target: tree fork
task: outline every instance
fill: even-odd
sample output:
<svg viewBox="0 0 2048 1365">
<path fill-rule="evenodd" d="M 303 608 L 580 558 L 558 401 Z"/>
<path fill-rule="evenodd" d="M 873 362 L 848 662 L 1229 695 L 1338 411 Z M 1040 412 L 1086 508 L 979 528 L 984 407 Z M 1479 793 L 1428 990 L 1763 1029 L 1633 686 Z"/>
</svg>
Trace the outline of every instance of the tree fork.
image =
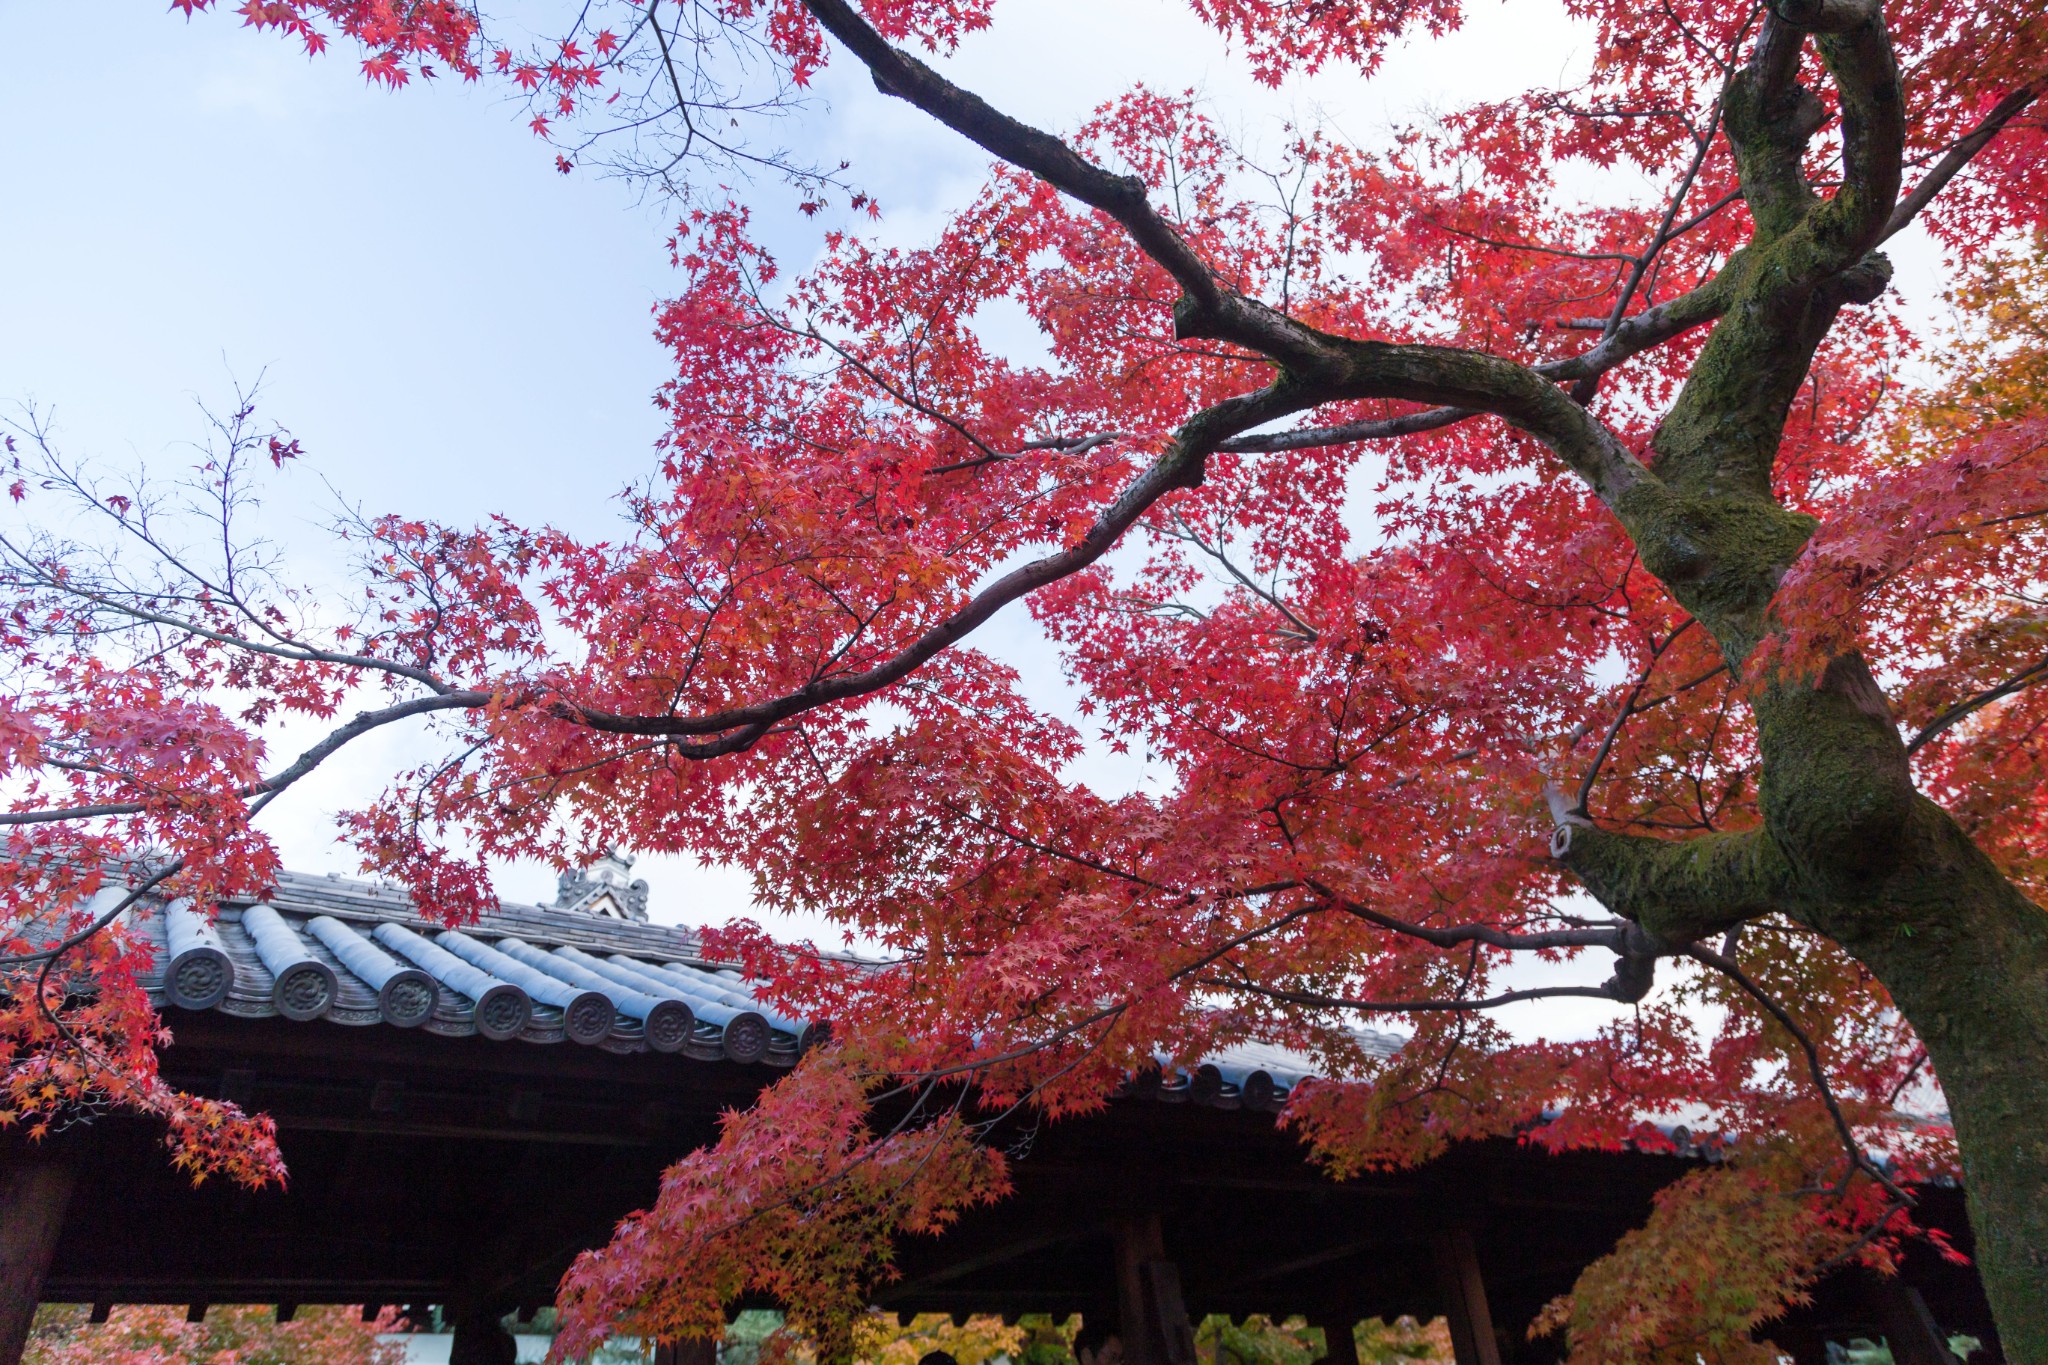
<svg viewBox="0 0 2048 1365">
<path fill-rule="evenodd" d="M 2048 915 L 2018 892 L 1946 813 L 1917 793 L 1893 714 L 1861 655 L 1834 657 L 1816 676 L 1767 681 L 1751 696 L 1762 760 L 1760 830 L 1675 842 L 1578 829 L 1559 841 L 1561 857 L 1602 902 L 1673 942 L 1706 935 L 1776 908 L 1830 937 L 1874 972 L 1925 1044 L 1956 1124 L 1983 1279 L 2012 1361 L 2048 1362 L 2048 1086 Z M 1842 217 L 1869 218 L 1868 206 L 1838 201 L 1812 205 L 1730 274 L 1740 299 L 1716 329 L 1656 441 L 1658 463 L 1613 506 L 1653 574 L 1711 631 L 1738 672 L 1770 630 L 1769 601 L 1814 524 L 1774 501 L 1769 484 L 1789 402 L 1841 305 L 1875 298 L 1889 279 L 1889 264 L 1843 226 Z M 1895 89 L 1896 69 L 1839 38 L 1822 45 L 1834 67 L 1860 62 Z M 1883 123 L 1892 110 L 1881 97 L 1863 108 Z M 1746 110 L 1731 110 L 1731 133 L 1743 132 Z M 1796 105 L 1779 105 L 1780 118 L 1804 121 Z M 1830 253 L 1839 253 L 1833 275 L 1816 272 Z"/>
<path fill-rule="evenodd" d="M 1925 1045 L 1957 1129 L 1979 1268 L 2011 1362 L 2048 1363 L 2048 1116 L 2048 914 L 2021 895 L 1942 809 L 1914 794 L 1901 821 L 1841 822 L 1866 840 L 1861 870 L 1846 839 L 1827 850 L 1832 875 L 1823 882 L 1800 874 L 1768 829 L 1683 841 L 1642 838 L 1578 826 L 1556 841 L 1561 860 L 1604 903 L 1674 942 L 1722 930 L 1764 911 L 1762 892 L 1783 893 L 1775 907 L 1833 939 L 1874 973 Z M 1806 766 L 1804 780 L 1818 784 L 1852 766 L 1837 759 Z M 1712 913 L 1724 893 L 1738 898 Z"/>
<path fill-rule="evenodd" d="M 1926 1046 L 1957 1129 L 1981 1272 L 2011 1361 L 2048 1362 L 2048 1086 L 2048 914 L 2019 893 L 1947 813 L 1914 790 L 1902 742 L 1880 689 L 1860 655 L 1844 654 L 1816 677 L 1766 685 L 1752 699 L 1762 748 L 1762 828 L 1674 842 L 1566 825 L 1554 845 L 1561 860 L 1600 901 L 1669 941 L 1683 943 L 1777 909 L 1831 938 L 1873 972 Z"/>
<path fill-rule="evenodd" d="M 2048 1362 L 2048 1086 L 2048 915 L 2017 891 L 1949 815 L 1915 790 L 1905 747 L 1884 695 L 1860 653 L 1833 658 L 1817 675 L 1765 682 L 1750 697 L 1761 752 L 1760 828 L 1673 841 L 1563 824 L 1553 846 L 1561 860 L 1599 901 L 1670 944 L 1697 940 L 1776 910 L 1830 937 L 1872 971 L 1925 1044 L 1956 1126 L 1983 1281 L 2013 1362 Z M 1730 585 L 1770 578 L 1770 552 L 1752 544 L 1741 576 L 1721 566 L 1667 586 L 1714 630 L 1733 664 L 1767 626 L 1767 602 L 1742 607 L 1699 590 L 1717 571 Z M 1723 520 L 1685 537 L 1689 546 L 1736 543 Z M 1652 571 L 1671 561 L 1643 551 Z"/>
</svg>

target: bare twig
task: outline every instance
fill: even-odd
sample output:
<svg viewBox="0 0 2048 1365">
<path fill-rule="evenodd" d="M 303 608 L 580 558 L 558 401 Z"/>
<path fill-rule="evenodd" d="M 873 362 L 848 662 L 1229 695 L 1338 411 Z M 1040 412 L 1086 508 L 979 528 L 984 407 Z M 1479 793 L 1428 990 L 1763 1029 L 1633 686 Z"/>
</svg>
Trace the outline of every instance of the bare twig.
<svg viewBox="0 0 2048 1365">
<path fill-rule="evenodd" d="M 1768 1012 L 1793 1039 L 1804 1056 L 1809 1074 L 1834 1126 L 1852 1166 L 1882 1185 L 1902 1206 L 1911 1207 L 1917 1202 L 1882 1169 L 1863 1149 L 1845 1115 L 1830 1084 L 1816 1043 L 1790 1013 L 1732 960 L 1695 943 L 1679 951 L 1727 977 Z"/>
<path fill-rule="evenodd" d="M 2048 678 L 2048 658 L 2044 658 L 2013 675 L 2004 681 L 1944 710 L 1919 731 L 1906 745 L 1906 754 L 1911 755 L 1946 731 L 1981 709 L 2030 687 Z"/>
</svg>

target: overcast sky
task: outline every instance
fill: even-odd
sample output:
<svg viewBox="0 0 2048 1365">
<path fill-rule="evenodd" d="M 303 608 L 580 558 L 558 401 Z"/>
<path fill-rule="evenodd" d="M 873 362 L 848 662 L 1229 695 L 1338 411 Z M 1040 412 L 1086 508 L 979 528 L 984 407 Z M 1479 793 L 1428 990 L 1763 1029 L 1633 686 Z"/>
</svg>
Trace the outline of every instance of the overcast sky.
<svg viewBox="0 0 2048 1365">
<path fill-rule="evenodd" d="M 184 463 L 200 426 L 195 400 L 226 406 L 232 380 L 265 375 L 264 411 L 303 440 L 309 463 L 270 494 L 268 530 L 317 552 L 323 476 L 363 507 L 469 522 L 489 512 L 601 534 L 612 522 L 611 494 L 648 470 L 660 422 L 649 398 L 667 371 L 650 329 L 650 306 L 676 286 L 664 246 L 666 209 L 586 171 L 562 177 L 499 86 L 440 81 L 397 93 L 367 88 L 348 52 L 310 61 L 294 46 L 215 13 L 186 23 L 157 0 L 119 0 L 87 10 L 29 0 L 0 0 L 0 49 L 11 57 L 0 97 L 6 203 L 0 230 L 0 403 L 53 407 L 65 448 L 118 462 Z M 1255 88 L 1177 0 L 1011 0 L 995 30 L 970 38 L 946 69 L 1010 113 L 1062 129 L 1134 82 L 1204 92 L 1227 123 L 1256 138 L 1290 115 L 1325 118 L 1366 144 L 1418 110 L 1570 79 L 1583 68 L 1588 40 L 1554 0 L 1479 1 L 1463 33 L 1398 50 L 1371 83 L 1342 70 L 1276 93 Z M 845 157 L 886 209 L 878 233 L 918 242 L 980 183 L 983 155 L 906 107 L 884 99 L 842 62 L 819 83 L 820 104 L 785 136 L 827 161 Z M 402 736 L 354 753 L 267 821 L 294 869 L 353 873 L 354 858 L 333 840 L 332 811 L 363 799 L 406 753 Z M 657 919 L 716 923 L 749 910 L 744 879 L 670 859 L 644 859 Z M 816 237 L 776 186 L 758 191 L 766 239 L 792 270 L 805 265 Z M 990 638 L 1050 698 L 1060 687 L 1015 607 Z M 510 899 L 550 899 L 551 873 L 522 865 L 501 870 L 498 889 Z M 1142 772 L 1101 760 L 1087 774 L 1105 787 L 1144 780 Z"/>
</svg>

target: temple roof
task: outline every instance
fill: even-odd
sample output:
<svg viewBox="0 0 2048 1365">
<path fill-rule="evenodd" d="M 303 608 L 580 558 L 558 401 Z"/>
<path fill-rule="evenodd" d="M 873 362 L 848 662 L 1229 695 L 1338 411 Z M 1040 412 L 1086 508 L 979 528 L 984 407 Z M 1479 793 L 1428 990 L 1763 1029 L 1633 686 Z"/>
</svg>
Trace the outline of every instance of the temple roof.
<svg viewBox="0 0 2048 1365">
<path fill-rule="evenodd" d="M 457 931 L 422 915 L 403 889 L 389 884 L 285 872 L 266 901 L 225 905 L 212 924 L 180 902 L 154 905 L 135 925 L 154 951 L 155 968 L 142 979 L 155 1003 L 244 1017 L 420 1029 L 424 1033 L 548 1044 L 569 1041 L 620 1052 L 677 1052 L 696 1058 L 789 1066 L 822 1031 L 820 1024 L 785 1017 L 755 999 L 748 981 L 732 967 L 709 960 L 693 930 L 645 921 L 645 882 L 625 883 L 631 859 L 611 854 L 595 869 L 563 877 L 556 905 L 506 903 Z M 1275 1045 L 1247 1041 L 1220 1049 L 1197 1065 L 1133 1077 L 1130 1092 L 1163 1102 L 1277 1111 L 1297 1084 L 1317 1073 L 1313 1059 Z M 1389 1057 L 1406 1040 L 1395 1034 L 1358 1028 L 1354 1033 L 1366 1052 Z"/>
<path fill-rule="evenodd" d="M 241 1016 L 422 1029 L 426 1033 L 542 1043 L 575 1042 L 621 1052 L 678 1052 L 702 1059 L 791 1065 L 819 1031 L 813 1023 L 784 1017 L 756 1000 L 741 973 L 703 958 L 701 941 L 689 930 L 600 914 L 583 907 L 507 904 L 456 931 L 423 916 L 400 887 L 287 872 L 264 902 L 225 905 L 212 924 L 181 901 L 154 905 L 134 926 L 155 951 L 155 968 L 142 981 L 156 1003 Z"/>
<path fill-rule="evenodd" d="M 623 920 L 646 922 L 648 918 L 649 883 L 643 879 L 628 880 L 635 858 L 613 849 L 586 868 L 562 872 L 558 880 L 558 896 L 553 908 Z"/>
</svg>

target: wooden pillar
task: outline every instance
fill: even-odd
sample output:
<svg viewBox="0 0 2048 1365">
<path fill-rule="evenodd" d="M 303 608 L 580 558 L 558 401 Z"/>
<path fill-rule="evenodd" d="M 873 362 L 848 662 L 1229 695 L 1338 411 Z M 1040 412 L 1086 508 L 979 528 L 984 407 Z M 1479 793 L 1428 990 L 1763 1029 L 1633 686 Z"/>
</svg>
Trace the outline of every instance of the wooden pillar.
<svg viewBox="0 0 2048 1365">
<path fill-rule="evenodd" d="M 1144 1326 L 1147 1317 L 1141 1268 L 1148 1260 L 1164 1258 L 1163 1239 L 1158 1215 L 1147 1215 L 1119 1221 L 1115 1229 L 1115 1262 L 1118 1316 L 1118 1334 L 1123 1365 L 1165 1365 L 1150 1348 Z"/>
<path fill-rule="evenodd" d="M 1326 1343 L 1321 1365 L 1360 1365 L 1353 1320 L 1347 1316 L 1326 1316 L 1317 1317 L 1312 1324 L 1323 1331 Z"/>
<path fill-rule="evenodd" d="M 1080 1365 L 1095 1365 L 1110 1339 L 1116 1335 L 1115 1310 L 1104 1304 L 1094 1304 L 1082 1313 L 1082 1322 L 1072 1344 L 1072 1351 Z"/>
<path fill-rule="evenodd" d="M 1895 1365 L 1957 1365 L 1946 1338 L 1935 1322 L 1922 1295 L 1897 1275 L 1874 1277 L 1870 1296 Z"/>
<path fill-rule="evenodd" d="M 1468 1230 L 1461 1227 L 1446 1230 L 1435 1237 L 1433 1247 L 1437 1282 L 1444 1305 L 1457 1365 L 1501 1365 L 1501 1358 L 1473 1240 Z"/>
<path fill-rule="evenodd" d="M 26 1161 L 0 1169 L 0 1365 L 18 1365 L 40 1300 L 43 1283 L 61 1232 L 76 1176 L 68 1166 L 42 1161 Z"/>
<path fill-rule="evenodd" d="M 1117 1225 L 1115 1235 L 1120 1338 L 1124 1365 L 1197 1365 L 1194 1336 L 1183 1298 L 1177 1265 L 1166 1257 L 1159 1215 L 1151 1214 L 1124 1220 Z"/>
<path fill-rule="evenodd" d="M 712 1337 L 689 1337 L 657 1344 L 652 1365 L 717 1365 L 719 1339 Z"/>
<path fill-rule="evenodd" d="M 483 1311 L 469 1311 L 457 1313 L 450 1348 L 449 1365 L 514 1365 L 517 1354 L 517 1345 L 498 1317 Z"/>
</svg>

